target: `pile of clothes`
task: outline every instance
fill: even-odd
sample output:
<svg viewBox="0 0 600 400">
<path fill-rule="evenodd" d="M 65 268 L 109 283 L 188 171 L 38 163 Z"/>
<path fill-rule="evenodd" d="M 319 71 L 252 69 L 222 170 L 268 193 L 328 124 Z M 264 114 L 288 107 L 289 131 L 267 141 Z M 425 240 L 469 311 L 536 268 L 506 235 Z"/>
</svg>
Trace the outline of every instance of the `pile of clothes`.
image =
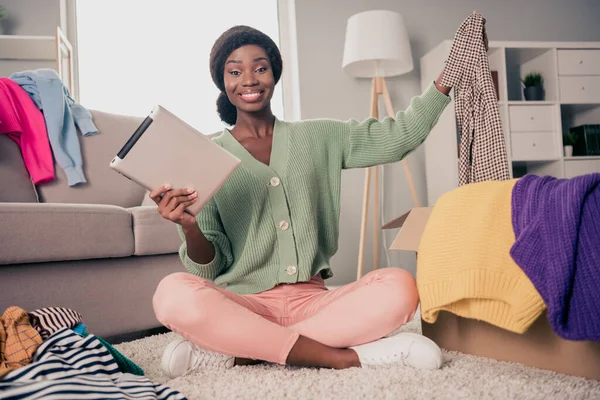
<svg viewBox="0 0 600 400">
<path fill-rule="evenodd" d="M 443 73 L 442 86 L 454 88 L 457 125 L 460 138 L 459 161 L 459 187 L 441 196 L 433 208 L 419 244 L 417 262 L 417 280 L 423 321 L 435 323 L 441 310 L 463 317 L 479 320 L 522 335 L 545 310 L 554 332 L 564 339 L 600 341 L 600 207 L 600 172 L 567 179 L 529 174 L 517 179 L 510 178 L 505 140 L 498 105 L 498 99 L 490 71 L 485 34 L 485 17 L 474 12 L 463 22 L 456 33 Z"/>
<path fill-rule="evenodd" d="M 101 338 L 87 332 L 81 315 L 73 310 L 57 307 L 44 308 L 29 312 L 17 306 L 13 306 L 6 309 L 0 319 L 0 399 L 11 399 L 22 398 L 33 399 L 52 398 L 63 399 L 104 398 L 186 399 L 181 393 L 161 384 L 154 383 L 144 376 L 144 371 Z"/>
<path fill-rule="evenodd" d="M 442 196 L 433 208 L 418 249 L 417 280 L 423 320 L 432 323 L 436 321 L 439 311 L 444 310 L 466 318 L 477 319 L 516 333 L 523 333 L 546 310 L 550 324 L 556 334 L 566 340 L 581 340 L 600 341 L 600 217 L 600 172 L 563 179 L 529 174 L 517 179 L 481 182 L 464 185 Z"/>
<path fill-rule="evenodd" d="M 6 134 L 19 145 L 25 165 L 35 185 L 51 182 L 55 179 L 54 161 L 65 171 L 69 186 L 87 182 L 82 167 L 83 163 L 77 129 L 85 136 L 90 136 L 98 133 L 89 111 L 74 101 L 67 89 L 56 72 L 50 69 L 40 69 L 12 74 L 9 78 L 0 78 L 0 134 Z"/>
</svg>

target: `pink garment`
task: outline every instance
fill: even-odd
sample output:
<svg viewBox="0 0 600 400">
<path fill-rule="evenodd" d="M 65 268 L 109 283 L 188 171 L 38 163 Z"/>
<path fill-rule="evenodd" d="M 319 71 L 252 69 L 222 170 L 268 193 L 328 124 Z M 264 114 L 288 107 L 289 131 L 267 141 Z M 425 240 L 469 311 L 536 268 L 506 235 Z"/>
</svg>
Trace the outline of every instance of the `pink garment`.
<svg viewBox="0 0 600 400">
<path fill-rule="evenodd" d="M 54 163 L 44 118 L 41 112 L 26 92 L 16 83 L 8 78 L 0 78 L 0 134 L 6 134 L 19 145 L 25 165 L 35 185 L 49 182 L 55 180 Z"/>
<path fill-rule="evenodd" d="M 217 287 L 211 282 L 187 273 L 175 273 L 164 278 L 159 284 L 153 300 L 154 309 L 158 320 L 173 331 L 205 349 L 236 357 L 285 364 L 290 351 L 300 335 L 337 348 L 345 348 L 369 342 L 383 337 L 413 319 L 418 303 L 418 293 L 414 278 L 406 271 L 394 268 L 386 268 L 370 272 L 356 282 L 331 290 L 327 289 L 322 278 L 317 276 L 306 282 L 294 284 L 282 284 L 270 290 L 258 294 L 242 295 Z"/>
</svg>

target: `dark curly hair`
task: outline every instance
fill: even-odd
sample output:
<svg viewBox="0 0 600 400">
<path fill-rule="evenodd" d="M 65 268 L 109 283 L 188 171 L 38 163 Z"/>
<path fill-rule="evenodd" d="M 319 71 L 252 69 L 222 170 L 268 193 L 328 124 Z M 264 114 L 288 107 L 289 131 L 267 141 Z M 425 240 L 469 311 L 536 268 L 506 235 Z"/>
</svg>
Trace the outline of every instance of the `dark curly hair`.
<svg viewBox="0 0 600 400">
<path fill-rule="evenodd" d="M 262 32 L 249 26 L 239 25 L 231 28 L 224 32 L 215 42 L 210 53 L 210 59 L 209 63 L 212 80 L 221 92 L 216 103 L 217 107 L 217 111 L 222 121 L 229 125 L 235 125 L 237 118 L 237 109 L 229 100 L 225 92 L 224 81 L 224 72 L 225 62 L 232 52 L 245 45 L 256 45 L 262 47 L 266 52 L 270 62 L 275 82 L 276 85 L 281 76 L 282 70 L 282 60 L 280 52 L 277 46 L 271 38 Z"/>
</svg>

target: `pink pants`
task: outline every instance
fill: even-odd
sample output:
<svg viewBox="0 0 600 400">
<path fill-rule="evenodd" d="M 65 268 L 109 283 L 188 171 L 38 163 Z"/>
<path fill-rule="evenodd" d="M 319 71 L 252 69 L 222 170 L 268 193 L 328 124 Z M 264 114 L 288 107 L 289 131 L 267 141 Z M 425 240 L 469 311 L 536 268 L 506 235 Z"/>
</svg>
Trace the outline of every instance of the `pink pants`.
<svg viewBox="0 0 600 400">
<path fill-rule="evenodd" d="M 294 284 L 282 284 L 259 294 L 241 295 L 217 287 L 211 282 L 187 273 L 174 273 L 164 278 L 159 284 L 153 299 L 154 310 L 158 320 L 171 330 L 205 349 L 236 357 L 285 364 L 291 350 L 300 335 L 336 348 L 345 348 L 369 342 L 384 337 L 412 319 L 418 304 L 418 295 L 415 280 L 407 271 L 394 268 L 386 268 L 370 272 L 357 281 L 333 290 L 327 290 L 321 277 L 315 276 L 310 281 Z"/>
</svg>

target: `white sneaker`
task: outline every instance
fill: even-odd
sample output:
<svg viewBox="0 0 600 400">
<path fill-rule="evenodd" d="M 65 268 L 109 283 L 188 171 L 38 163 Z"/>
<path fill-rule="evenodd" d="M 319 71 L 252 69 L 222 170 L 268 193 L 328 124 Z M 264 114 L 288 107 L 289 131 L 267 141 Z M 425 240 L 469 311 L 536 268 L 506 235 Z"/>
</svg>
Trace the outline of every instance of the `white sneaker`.
<svg viewBox="0 0 600 400">
<path fill-rule="evenodd" d="M 229 368 L 233 367 L 235 359 L 229 356 L 205 350 L 189 341 L 184 339 L 179 339 L 168 344 L 164 351 L 161 363 L 162 370 L 171 378 L 174 378 L 185 375 L 200 366 L 215 368 Z"/>
<path fill-rule="evenodd" d="M 422 335 L 414 333 L 403 332 L 391 337 L 386 337 L 372 342 L 357 346 L 351 347 L 357 354 L 361 365 L 386 365 L 400 363 L 404 365 L 420 369 L 438 369 L 442 366 L 443 360 L 443 356 L 441 351 L 437 344 L 430 339 Z"/>
</svg>

